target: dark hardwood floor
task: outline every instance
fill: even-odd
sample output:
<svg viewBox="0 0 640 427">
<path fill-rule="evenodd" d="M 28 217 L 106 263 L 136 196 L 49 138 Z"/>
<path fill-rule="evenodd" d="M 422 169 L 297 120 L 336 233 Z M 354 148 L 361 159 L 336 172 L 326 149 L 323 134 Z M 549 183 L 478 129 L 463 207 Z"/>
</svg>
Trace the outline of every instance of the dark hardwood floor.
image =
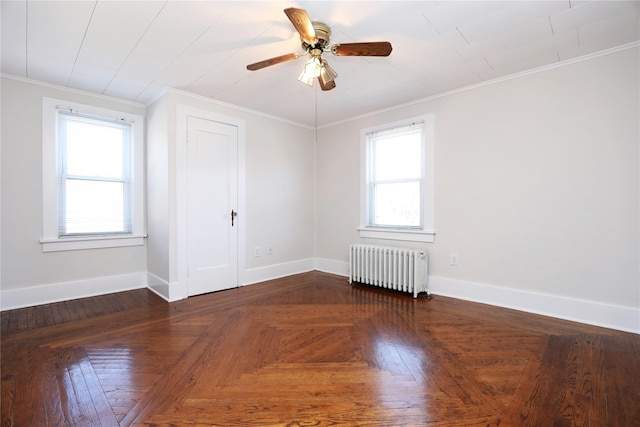
<svg viewBox="0 0 640 427">
<path fill-rule="evenodd" d="M 640 336 L 437 296 L 430 300 L 358 285 L 348 286 L 346 278 L 314 272 L 178 301 L 169 305 L 147 289 L 2 312 L 1 407 L 2 426 L 483 426 L 640 426 Z"/>
</svg>

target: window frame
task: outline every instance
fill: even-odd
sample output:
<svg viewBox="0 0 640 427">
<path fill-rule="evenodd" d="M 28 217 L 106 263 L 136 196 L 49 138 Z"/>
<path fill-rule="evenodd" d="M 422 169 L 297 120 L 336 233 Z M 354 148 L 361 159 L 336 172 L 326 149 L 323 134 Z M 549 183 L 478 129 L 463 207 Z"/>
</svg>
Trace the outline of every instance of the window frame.
<svg viewBox="0 0 640 427">
<path fill-rule="evenodd" d="M 42 150 L 43 219 L 42 250 L 48 252 L 144 245 L 145 234 L 144 171 L 144 117 L 140 115 L 53 98 L 43 97 Z M 131 154 L 130 159 L 131 189 L 131 232 L 121 233 L 103 233 L 60 236 L 60 213 L 58 204 L 59 158 L 60 147 L 59 140 L 59 118 L 61 113 L 65 114 L 70 111 L 77 112 L 82 116 L 109 122 L 123 120 L 131 123 Z"/>
<path fill-rule="evenodd" d="M 358 229 L 361 238 L 370 238 L 424 242 L 434 242 L 435 238 L 434 219 L 434 150 L 435 146 L 434 139 L 434 114 L 428 114 L 420 116 L 361 129 L 360 138 L 360 176 L 361 180 L 360 187 L 360 225 Z M 423 156 L 421 207 L 422 214 L 420 227 L 410 227 L 376 226 L 370 224 L 370 207 L 371 199 L 370 192 L 372 188 L 370 180 L 372 156 L 370 152 L 368 135 L 372 133 L 389 131 L 395 128 L 401 129 L 411 125 L 423 123 Z"/>
</svg>

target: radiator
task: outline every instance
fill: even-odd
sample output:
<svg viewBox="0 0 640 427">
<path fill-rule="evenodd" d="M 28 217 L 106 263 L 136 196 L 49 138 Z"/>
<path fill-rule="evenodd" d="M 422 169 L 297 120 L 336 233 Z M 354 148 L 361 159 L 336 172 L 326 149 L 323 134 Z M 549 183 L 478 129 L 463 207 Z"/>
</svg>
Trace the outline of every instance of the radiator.
<svg viewBox="0 0 640 427">
<path fill-rule="evenodd" d="M 397 248 L 360 244 L 350 245 L 349 258 L 349 283 L 356 282 L 411 293 L 416 298 L 419 293 L 424 292 L 428 293 L 427 279 L 428 269 L 428 254 L 420 250 Z"/>
</svg>

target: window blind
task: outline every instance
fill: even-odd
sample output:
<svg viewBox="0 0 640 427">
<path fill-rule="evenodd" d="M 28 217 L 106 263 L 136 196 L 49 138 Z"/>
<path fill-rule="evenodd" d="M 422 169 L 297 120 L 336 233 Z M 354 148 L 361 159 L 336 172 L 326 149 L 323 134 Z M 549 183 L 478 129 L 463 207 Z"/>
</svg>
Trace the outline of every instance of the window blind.
<svg viewBox="0 0 640 427">
<path fill-rule="evenodd" d="M 422 228 L 423 209 L 424 149 L 424 122 L 413 122 L 408 124 L 367 133 L 367 180 L 368 184 L 367 197 L 367 227 Z"/>
<path fill-rule="evenodd" d="M 79 113 L 75 111 L 58 110 L 58 175 L 57 196 L 58 202 L 59 236 L 75 236 L 132 233 L 132 123 L 122 120 Z"/>
</svg>

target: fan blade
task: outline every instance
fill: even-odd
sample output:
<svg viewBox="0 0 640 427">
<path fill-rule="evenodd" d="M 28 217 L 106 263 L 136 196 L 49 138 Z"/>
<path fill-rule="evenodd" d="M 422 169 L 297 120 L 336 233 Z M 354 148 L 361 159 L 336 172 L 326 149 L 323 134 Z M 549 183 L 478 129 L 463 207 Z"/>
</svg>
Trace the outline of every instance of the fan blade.
<svg viewBox="0 0 640 427">
<path fill-rule="evenodd" d="M 283 10 L 300 35 L 303 41 L 304 41 L 310 45 L 315 45 L 317 41 L 315 30 L 305 9 L 290 8 Z"/>
<path fill-rule="evenodd" d="M 323 76 L 318 76 L 318 81 L 322 90 L 325 91 L 331 90 L 332 89 L 336 87 L 336 85 L 335 80 L 332 80 L 326 83 L 324 81 L 322 77 Z"/>
<path fill-rule="evenodd" d="M 265 60 L 261 61 L 246 66 L 247 70 L 253 71 L 261 69 L 269 66 L 274 65 L 296 59 L 303 55 L 299 53 L 294 53 L 290 54 L 287 54 Z"/>
<path fill-rule="evenodd" d="M 392 50 L 391 42 L 364 42 L 362 43 L 351 43 L 335 44 L 331 47 L 331 51 L 334 55 L 343 56 L 389 56 Z"/>
</svg>

